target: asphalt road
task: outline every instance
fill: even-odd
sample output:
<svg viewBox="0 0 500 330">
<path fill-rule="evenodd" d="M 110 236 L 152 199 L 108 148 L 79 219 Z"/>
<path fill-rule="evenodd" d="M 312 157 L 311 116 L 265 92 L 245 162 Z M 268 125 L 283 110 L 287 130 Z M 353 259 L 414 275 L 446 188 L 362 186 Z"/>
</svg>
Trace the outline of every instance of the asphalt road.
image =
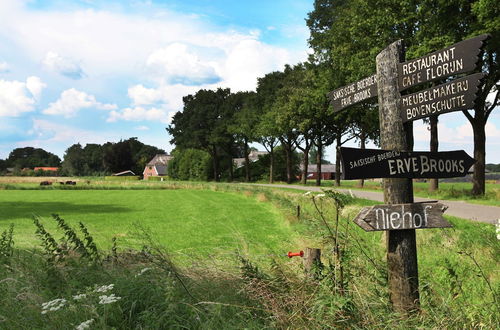
<svg viewBox="0 0 500 330">
<path fill-rule="evenodd" d="M 496 224 L 500 216 L 500 207 L 468 203 L 461 201 L 439 200 L 443 204 L 449 206 L 445 213 L 445 214 L 475 221 L 493 224 Z M 351 194 L 357 197 L 372 200 L 383 202 L 383 193 L 381 192 L 360 190 L 340 189 L 335 189 L 346 193 Z M 290 188 L 307 191 L 321 191 L 321 187 L 295 185 L 265 184 L 256 184 L 254 185 L 273 187 Z M 431 201 L 432 199 L 416 197 L 414 202 Z"/>
</svg>

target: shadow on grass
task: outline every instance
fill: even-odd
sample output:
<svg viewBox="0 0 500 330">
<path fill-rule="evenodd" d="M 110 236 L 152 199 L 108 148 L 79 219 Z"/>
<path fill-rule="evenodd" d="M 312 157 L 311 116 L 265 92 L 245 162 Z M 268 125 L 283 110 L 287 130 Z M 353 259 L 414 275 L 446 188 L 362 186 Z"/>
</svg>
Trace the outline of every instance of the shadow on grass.
<svg viewBox="0 0 500 330">
<path fill-rule="evenodd" d="M 47 216 L 53 213 L 56 213 L 68 215 L 73 214 L 98 213 L 110 213 L 127 212 L 131 210 L 130 208 L 108 204 L 82 204 L 63 202 L 35 202 L 31 201 L 27 202 L 19 202 L 0 202 L 0 221 L 21 218 L 31 218 L 34 213 L 41 216 Z"/>
</svg>

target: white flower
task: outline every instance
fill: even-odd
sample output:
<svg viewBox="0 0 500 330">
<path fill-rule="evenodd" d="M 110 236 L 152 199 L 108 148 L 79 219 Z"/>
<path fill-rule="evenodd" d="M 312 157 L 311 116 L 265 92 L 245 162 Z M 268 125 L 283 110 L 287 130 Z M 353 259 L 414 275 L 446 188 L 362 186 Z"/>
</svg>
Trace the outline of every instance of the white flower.
<svg viewBox="0 0 500 330">
<path fill-rule="evenodd" d="M 118 297 L 114 295 L 116 294 L 112 294 L 108 296 L 105 295 L 99 296 L 100 302 L 99 300 L 99 304 L 108 304 L 113 303 L 121 299 L 121 297 Z"/>
<path fill-rule="evenodd" d="M 73 296 L 73 299 L 76 300 L 80 300 L 86 298 L 87 295 L 85 294 L 80 294 Z"/>
<path fill-rule="evenodd" d="M 314 197 L 319 198 L 325 197 L 325 194 L 319 194 Z"/>
<path fill-rule="evenodd" d="M 89 328 L 90 326 L 94 321 L 94 319 L 90 319 L 86 321 L 85 321 L 78 325 L 75 329 L 77 330 L 81 330 Z"/>
<path fill-rule="evenodd" d="M 496 231 L 497 239 L 500 240 L 500 219 L 498 219 L 497 222 L 496 227 Z"/>
<path fill-rule="evenodd" d="M 51 301 L 43 303 L 42 302 L 41 308 L 42 306 L 42 310 L 41 314 L 45 314 L 49 311 L 56 311 L 62 308 L 66 303 L 67 302 L 66 299 L 60 298 L 62 299 L 55 299 Z"/>
<path fill-rule="evenodd" d="M 143 268 L 139 273 L 134 276 L 136 277 L 141 276 L 143 274 L 147 271 L 153 269 L 151 268 L 145 267 L 147 268 Z"/>
<path fill-rule="evenodd" d="M 310 195 L 311 193 L 311 191 L 306 191 L 308 192 L 304 193 L 304 196 Z"/>
<path fill-rule="evenodd" d="M 108 285 L 104 285 L 94 290 L 94 292 L 97 292 L 104 293 L 113 289 L 114 285 L 115 284 L 110 284 Z"/>
</svg>

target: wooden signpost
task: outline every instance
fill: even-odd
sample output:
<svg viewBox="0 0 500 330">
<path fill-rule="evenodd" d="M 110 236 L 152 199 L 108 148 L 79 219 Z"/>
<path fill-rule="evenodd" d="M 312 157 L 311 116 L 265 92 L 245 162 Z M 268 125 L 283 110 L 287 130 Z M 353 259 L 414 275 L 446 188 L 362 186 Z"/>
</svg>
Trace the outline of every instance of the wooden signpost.
<svg viewBox="0 0 500 330">
<path fill-rule="evenodd" d="M 344 179 L 383 178 L 385 204 L 364 208 L 353 221 L 366 231 L 385 231 L 387 240 L 388 283 L 391 302 L 396 310 L 402 312 L 419 310 L 418 272 L 415 229 L 428 228 L 440 228 L 452 226 L 441 217 L 446 207 L 439 203 L 414 203 L 412 178 L 438 178 L 464 176 L 475 161 L 462 150 L 443 152 L 413 152 L 413 134 L 412 121 L 434 115 L 472 108 L 477 90 L 483 74 L 474 74 L 437 86 L 407 95 L 401 96 L 400 92 L 419 84 L 445 78 L 475 70 L 484 41 L 490 36 L 483 35 L 462 41 L 451 46 L 416 59 L 405 62 L 402 40 L 393 43 L 378 54 L 376 58 L 377 74 L 330 92 L 328 96 L 335 111 L 339 111 L 351 105 L 378 96 L 380 128 L 380 146 L 384 150 L 340 148 Z"/>
<path fill-rule="evenodd" d="M 422 57 L 405 62 L 397 64 L 399 89 L 401 91 L 418 84 L 448 77 L 454 75 L 471 71 L 475 69 L 483 43 L 490 36 L 486 34 L 462 41 L 443 49 L 429 54 Z"/>
<path fill-rule="evenodd" d="M 439 115 L 445 113 L 473 108 L 480 81 L 486 75 L 483 73 L 477 73 L 468 76 L 415 93 L 402 96 L 401 107 L 401 114 L 404 122 L 425 118 L 434 115 Z"/>
<path fill-rule="evenodd" d="M 342 174 L 344 179 L 394 178 L 445 178 L 465 176 L 468 172 L 469 168 L 474 164 L 475 160 L 462 150 L 441 152 L 407 152 L 391 150 L 363 149 L 341 147 L 340 150 L 342 161 Z"/>
<path fill-rule="evenodd" d="M 396 230 L 451 227 L 453 226 L 449 223 L 441 216 L 447 207 L 439 203 L 426 202 L 426 203 L 397 204 L 387 205 L 377 205 L 363 208 L 353 221 L 366 231 L 377 231 Z"/>
<path fill-rule="evenodd" d="M 328 98 L 330 99 L 330 103 L 333 107 L 334 111 L 337 112 L 349 106 L 360 102 L 377 96 L 377 84 L 376 75 L 373 75 L 358 81 L 350 84 L 341 88 L 337 89 L 333 91 L 328 94 Z"/>
</svg>

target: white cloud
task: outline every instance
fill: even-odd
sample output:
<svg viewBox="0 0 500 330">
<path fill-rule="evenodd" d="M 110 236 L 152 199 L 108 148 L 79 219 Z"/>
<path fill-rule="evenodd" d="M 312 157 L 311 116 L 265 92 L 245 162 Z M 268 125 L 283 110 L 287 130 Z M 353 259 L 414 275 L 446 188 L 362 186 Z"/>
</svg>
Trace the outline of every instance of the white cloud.
<svg viewBox="0 0 500 330">
<path fill-rule="evenodd" d="M 84 73 L 82 69 L 78 63 L 72 59 L 61 56 L 55 52 L 49 51 L 45 56 L 44 60 L 42 62 L 45 68 L 57 73 L 73 79 L 80 79 L 84 77 Z"/>
<path fill-rule="evenodd" d="M 0 116 L 5 116 L 16 117 L 23 113 L 34 111 L 34 107 L 38 98 L 40 97 L 41 91 L 46 85 L 37 77 L 34 76 L 27 78 L 26 83 L 18 81 L 14 81 L 0 80 Z"/>
<path fill-rule="evenodd" d="M 176 42 L 171 44 L 166 47 L 156 50 L 148 56 L 146 63 L 147 69 L 155 76 L 160 76 L 166 81 L 173 84 L 198 85 L 209 83 L 215 83 L 221 80 L 214 68 L 214 64 L 207 61 L 203 61 L 193 47 L 189 47 L 185 44 Z"/>
<path fill-rule="evenodd" d="M 112 110 L 117 108 L 117 106 L 113 104 L 104 104 L 97 101 L 94 96 L 78 90 L 72 88 L 62 92 L 60 97 L 57 101 L 50 103 L 48 108 L 42 111 L 44 114 L 55 115 L 62 115 L 67 118 L 75 116 L 78 111 L 85 108 L 93 108 L 105 110 Z"/>
<path fill-rule="evenodd" d="M 163 108 L 170 110 L 181 110 L 183 105 L 182 97 L 194 93 L 201 88 L 210 88 L 210 85 L 194 86 L 187 86 L 179 84 L 171 85 L 165 85 L 162 83 L 156 88 L 147 88 L 141 84 L 132 86 L 128 90 L 128 95 L 132 102 L 133 106 L 139 106 L 161 104 Z"/>
<path fill-rule="evenodd" d="M 140 125 L 142 126 L 139 126 L 135 127 L 135 130 L 144 131 L 146 131 L 150 129 L 148 126 Z"/>
<path fill-rule="evenodd" d="M 9 72 L 10 68 L 9 70 L 9 66 L 6 61 L 1 61 L 0 64 L 0 73 L 5 73 Z"/>
<path fill-rule="evenodd" d="M 111 111 L 107 120 L 109 122 L 115 122 L 119 120 L 132 121 L 154 121 L 164 123 L 169 123 L 169 116 L 166 110 L 154 107 L 147 109 L 143 107 L 137 106 L 139 107 L 121 109 L 121 111 Z"/>
<path fill-rule="evenodd" d="M 35 76 L 31 76 L 27 78 L 26 87 L 31 93 L 36 100 L 40 100 L 41 93 L 43 88 L 47 87 L 47 85 L 46 84 L 42 82 L 40 78 Z"/>
</svg>

